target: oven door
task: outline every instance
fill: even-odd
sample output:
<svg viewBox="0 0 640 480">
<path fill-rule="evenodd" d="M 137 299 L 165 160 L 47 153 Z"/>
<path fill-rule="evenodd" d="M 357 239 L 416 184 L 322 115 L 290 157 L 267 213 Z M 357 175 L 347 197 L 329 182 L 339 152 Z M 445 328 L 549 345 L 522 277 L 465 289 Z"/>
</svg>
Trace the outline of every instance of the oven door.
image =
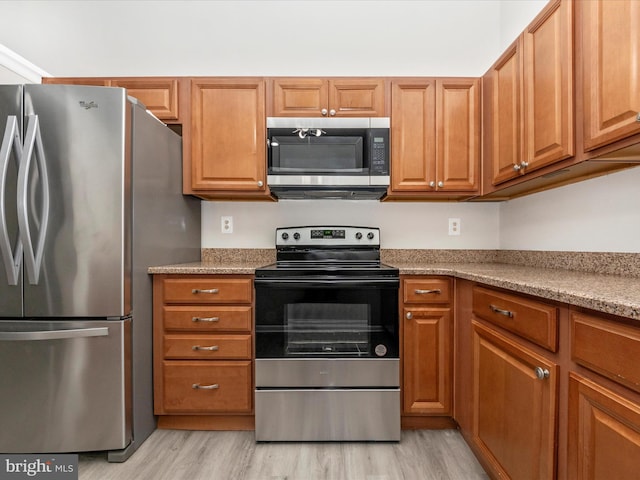
<svg viewBox="0 0 640 480">
<path fill-rule="evenodd" d="M 256 296 L 256 359 L 306 359 L 313 358 L 334 359 L 338 358 L 361 359 L 369 358 L 386 359 L 399 359 L 398 306 L 398 296 L 399 280 L 384 278 L 311 278 L 306 277 L 297 279 L 269 278 L 255 278 Z"/>
</svg>

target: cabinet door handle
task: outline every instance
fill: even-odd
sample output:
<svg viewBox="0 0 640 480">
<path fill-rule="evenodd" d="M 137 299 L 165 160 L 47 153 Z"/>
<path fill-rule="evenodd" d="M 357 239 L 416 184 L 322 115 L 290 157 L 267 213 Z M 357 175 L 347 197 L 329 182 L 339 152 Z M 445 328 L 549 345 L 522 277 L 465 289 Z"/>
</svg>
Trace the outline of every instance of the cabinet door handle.
<svg viewBox="0 0 640 480">
<path fill-rule="evenodd" d="M 213 289 L 192 289 L 192 293 L 195 294 L 215 294 L 219 293 L 219 289 L 215 288 Z"/>
<path fill-rule="evenodd" d="M 514 316 L 513 312 L 499 308 L 494 305 L 490 304 L 489 307 L 492 312 L 509 317 L 509 318 L 513 318 Z"/>
<path fill-rule="evenodd" d="M 419 289 L 415 289 L 414 292 L 416 295 L 435 294 L 441 294 L 441 289 L 425 289 L 427 290 Z"/>
<path fill-rule="evenodd" d="M 528 167 L 529 166 L 529 162 L 525 161 L 521 161 L 520 164 L 521 167 L 524 168 Z"/>
<path fill-rule="evenodd" d="M 444 183 L 443 181 L 439 181 L 437 185 L 438 185 L 439 188 L 443 188 L 444 187 Z"/>
<path fill-rule="evenodd" d="M 196 389 L 211 390 L 219 389 L 219 384 L 203 385 L 199 385 L 201 384 L 194 383 L 192 386 L 192 388 L 198 390 Z"/>
<path fill-rule="evenodd" d="M 639 112 L 636 117 L 636 121 L 639 122 L 640 122 L 640 112 Z"/>
<path fill-rule="evenodd" d="M 429 181 L 429 187 L 431 188 L 435 188 L 436 184 L 435 181 L 431 181 L 430 183 Z"/>
<path fill-rule="evenodd" d="M 217 351 L 219 350 L 219 346 L 202 346 L 194 345 L 193 347 L 192 345 L 192 350 L 197 351 Z"/>
<path fill-rule="evenodd" d="M 516 164 L 513 165 L 513 170 L 516 171 L 522 170 L 521 169 L 522 167 L 520 165 Z"/>
<path fill-rule="evenodd" d="M 221 319 L 218 317 L 192 317 L 192 322 L 217 322 Z"/>
<path fill-rule="evenodd" d="M 540 367 L 536 367 L 534 370 L 536 377 L 541 380 L 548 379 L 550 375 L 550 373 L 548 369 Z"/>
<path fill-rule="evenodd" d="M 407 312 L 406 314 L 406 318 L 410 320 L 411 318 L 412 320 L 413 316 L 412 312 Z"/>
<path fill-rule="evenodd" d="M 328 110 L 325 108 L 324 107 L 321 111 L 321 115 L 324 116 L 326 116 L 328 114 Z"/>
</svg>

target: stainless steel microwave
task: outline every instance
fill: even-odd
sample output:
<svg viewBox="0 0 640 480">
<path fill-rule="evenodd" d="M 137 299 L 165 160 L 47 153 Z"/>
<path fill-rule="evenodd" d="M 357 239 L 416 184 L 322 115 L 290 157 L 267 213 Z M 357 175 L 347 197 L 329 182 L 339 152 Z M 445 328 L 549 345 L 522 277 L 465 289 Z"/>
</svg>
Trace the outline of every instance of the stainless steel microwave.
<svg viewBox="0 0 640 480">
<path fill-rule="evenodd" d="M 279 198 L 288 199 L 323 198 L 358 199 L 378 199 L 385 195 L 390 181 L 390 119 L 386 117 L 358 118 L 308 118 L 268 117 L 267 122 L 268 162 L 267 182 L 272 193 Z"/>
</svg>

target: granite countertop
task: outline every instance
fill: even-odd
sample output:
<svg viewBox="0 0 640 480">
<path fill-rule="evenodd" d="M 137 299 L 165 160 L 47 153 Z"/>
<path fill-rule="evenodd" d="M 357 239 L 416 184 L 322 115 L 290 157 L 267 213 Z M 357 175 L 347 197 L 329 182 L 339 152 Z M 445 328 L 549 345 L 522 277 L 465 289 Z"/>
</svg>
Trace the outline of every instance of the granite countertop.
<svg viewBox="0 0 640 480">
<path fill-rule="evenodd" d="M 472 263 L 468 264 L 396 264 L 401 274 L 448 275 L 514 291 L 519 292 L 612 314 L 640 320 L 640 278 L 617 275 L 608 275 L 568 270 L 495 263 Z"/>
<path fill-rule="evenodd" d="M 155 274 L 255 274 L 255 269 L 266 265 L 266 262 L 247 260 L 249 261 L 235 261 L 213 262 L 205 261 L 170 265 L 149 267 L 148 273 Z"/>
<path fill-rule="evenodd" d="M 478 282 L 489 285 L 612 314 L 640 320 L 640 277 L 593 273 L 555 268 L 544 268 L 493 262 L 482 263 L 424 262 L 385 261 L 387 263 L 400 269 L 400 274 L 427 275 L 446 275 Z M 148 273 L 157 274 L 253 274 L 255 269 L 270 263 L 263 258 L 246 258 L 238 261 L 232 261 L 221 259 L 190 263 L 151 267 Z"/>
</svg>

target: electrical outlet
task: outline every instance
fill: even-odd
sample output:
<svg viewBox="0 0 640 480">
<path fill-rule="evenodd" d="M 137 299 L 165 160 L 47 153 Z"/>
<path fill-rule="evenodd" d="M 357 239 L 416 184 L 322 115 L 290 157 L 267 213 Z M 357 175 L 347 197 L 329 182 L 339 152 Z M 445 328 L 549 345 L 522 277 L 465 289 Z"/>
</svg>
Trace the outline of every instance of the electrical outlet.
<svg viewBox="0 0 640 480">
<path fill-rule="evenodd" d="M 448 221 L 448 235 L 452 236 L 456 236 L 460 235 L 461 225 L 461 220 L 458 218 L 449 218 Z"/>
<path fill-rule="evenodd" d="M 233 217 L 231 216 L 222 216 L 221 219 L 221 232 L 224 234 L 229 234 L 233 233 Z"/>
</svg>

